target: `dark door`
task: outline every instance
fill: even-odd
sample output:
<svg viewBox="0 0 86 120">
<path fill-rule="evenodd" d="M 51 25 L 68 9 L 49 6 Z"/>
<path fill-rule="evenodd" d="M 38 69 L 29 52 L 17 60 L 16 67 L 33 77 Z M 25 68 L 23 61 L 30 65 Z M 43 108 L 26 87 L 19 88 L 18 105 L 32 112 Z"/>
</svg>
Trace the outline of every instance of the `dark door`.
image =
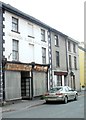
<svg viewBox="0 0 86 120">
<path fill-rule="evenodd" d="M 30 97 L 30 81 L 29 72 L 21 72 L 21 93 L 22 99 L 29 99 Z"/>
</svg>

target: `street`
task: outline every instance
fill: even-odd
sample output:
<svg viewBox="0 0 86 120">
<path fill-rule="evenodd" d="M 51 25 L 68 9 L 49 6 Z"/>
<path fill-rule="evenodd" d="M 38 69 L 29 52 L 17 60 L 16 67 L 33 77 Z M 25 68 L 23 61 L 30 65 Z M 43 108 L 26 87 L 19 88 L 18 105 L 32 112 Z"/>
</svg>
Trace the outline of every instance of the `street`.
<svg viewBox="0 0 86 120">
<path fill-rule="evenodd" d="M 28 108 L 16 111 L 4 112 L 2 116 L 4 118 L 84 118 L 84 96 L 79 96 L 78 99 L 78 101 L 70 101 L 66 104 L 60 103 L 51 103 L 47 104 L 45 103 L 41 105 L 32 107 L 30 108 Z"/>
</svg>

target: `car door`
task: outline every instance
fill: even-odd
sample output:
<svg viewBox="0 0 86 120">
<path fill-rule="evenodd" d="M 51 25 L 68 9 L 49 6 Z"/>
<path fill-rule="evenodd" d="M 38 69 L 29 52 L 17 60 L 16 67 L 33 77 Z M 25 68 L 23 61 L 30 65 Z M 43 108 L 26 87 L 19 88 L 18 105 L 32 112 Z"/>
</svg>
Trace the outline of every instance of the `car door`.
<svg viewBox="0 0 86 120">
<path fill-rule="evenodd" d="M 74 96 L 74 90 L 72 88 L 68 87 L 68 88 L 70 99 L 74 99 L 75 94 Z"/>
<path fill-rule="evenodd" d="M 68 97 L 68 100 L 71 100 L 71 93 L 68 87 L 65 87 L 65 90 Z"/>
</svg>

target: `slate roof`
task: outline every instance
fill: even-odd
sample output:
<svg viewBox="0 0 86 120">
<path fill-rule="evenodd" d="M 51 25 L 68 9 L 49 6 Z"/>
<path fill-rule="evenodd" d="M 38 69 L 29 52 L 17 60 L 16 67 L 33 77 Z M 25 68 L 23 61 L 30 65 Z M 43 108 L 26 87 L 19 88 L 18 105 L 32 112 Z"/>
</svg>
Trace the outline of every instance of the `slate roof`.
<svg viewBox="0 0 86 120">
<path fill-rule="evenodd" d="M 68 36 L 59 31 L 53 28 L 48 25 L 33 17 L 21 11 L 14 7 L 9 4 L 8 4 L 1 2 L 0 3 L 0 7 L 1 7 L 5 10 L 18 16 L 30 21 L 38 25 L 47 29 L 50 29 L 51 31 L 61 35 L 65 37 L 66 37 Z"/>
<path fill-rule="evenodd" d="M 36 24 L 49 30 L 64 37 L 67 38 L 72 41 L 78 44 L 79 42 L 73 39 L 59 31 L 53 28 L 48 25 L 33 17 L 25 13 L 14 7 L 9 4 L 3 3 L 5 2 L 0 2 L 0 7 L 9 12 L 14 14 L 27 20 Z"/>
</svg>

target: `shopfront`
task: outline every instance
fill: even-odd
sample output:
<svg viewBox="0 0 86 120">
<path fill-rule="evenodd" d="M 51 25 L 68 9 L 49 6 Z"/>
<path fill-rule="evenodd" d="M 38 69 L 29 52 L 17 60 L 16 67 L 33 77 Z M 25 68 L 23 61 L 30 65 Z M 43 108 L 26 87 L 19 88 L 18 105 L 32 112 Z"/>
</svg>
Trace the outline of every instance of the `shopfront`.
<svg viewBox="0 0 86 120">
<path fill-rule="evenodd" d="M 5 91 L 5 99 L 6 101 L 18 99 L 32 99 L 34 97 L 42 95 L 47 91 L 48 85 L 48 65 L 46 65 L 34 64 L 34 66 L 30 63 L 31 64 L 12 62 L 7 62 L 5 66 L 4 80 L 5 82 L 4 81 Z"/>
<path fill-rule="evenodd" d="M 53 82 L 54 86 L 63 86 L 67 85 L 67 72 L 58 71 L 54 71 L 54 81 Z"/>
</svg>

